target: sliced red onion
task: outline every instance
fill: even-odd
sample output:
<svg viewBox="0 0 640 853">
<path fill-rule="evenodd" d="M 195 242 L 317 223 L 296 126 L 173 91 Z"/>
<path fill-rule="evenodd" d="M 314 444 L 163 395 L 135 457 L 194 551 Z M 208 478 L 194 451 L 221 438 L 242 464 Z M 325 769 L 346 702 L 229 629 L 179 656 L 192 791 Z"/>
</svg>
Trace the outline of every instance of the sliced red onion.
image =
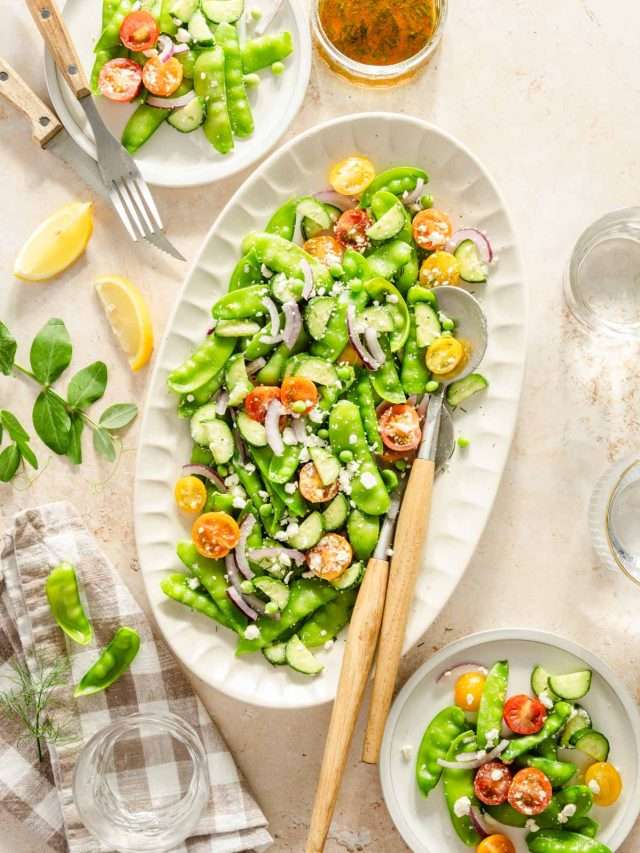
<svg viewBox="0 0 640 853">
<path fill-rule="evenodd" d="M 281 456 L 284 451 L 284 445 L 280 429 L 279 421 L 281 416 L 286 413 L 284 408 L 279 400 L 273 400 L 268 404 L 265 420 L 265 428 L 268 443 L 276 456 Z"/>
<path fill-rule="evenodd" d="M 229 552 L 225 558 L 225 567 L 231 586 L 227 591 L 227 593 L 237 605 L 249 618 L 256 619 L 258 614 L 264 614 L 265 610 L 265 603 L 255 595 L 242 593 L 241 588 L 242 579 L 233 552 Z M 236 600 L 236 595 L 256 615 L 250 616 Z"/>
<path fill-rule="evenodd" d="M 294 562 L 299 565 L 305 563 L 305 555 L 300 551 L 295 549 L 280 547 L 267 547 L 263 548 L 250 549 L 248 553 L 250 560 L 259 561 L 263 559 L 275 559 L 283 554 L 287 556 Z"/>
<path fill-rule="evenodd" d="M 215 401 L 215 408 L 216 414 L 220 415 L 224 415 L 227 410 L 229 402 L 229 392 L 225 389 L 220 389 L 216 396 Z"/>
<path fill-rule="evenodd" d="M 306 419 L 302 418 L 294 418 L 292 424 L 293 431 L 296 439 L 299 444 L 307 445 Z"/>
<path fill-rule="evenodd" d="M 250 377 L 254 375 L 258 372 L 264 367 L 266 363 L 266 359 L 264 357 L 260 357 L 250 362 L 246 365 L 247 375 Z"/>
<path fill-rule="evenodd" d="M 170 59 L 174 51 L 174 44 L 172 40 L 169 36 L 163 34 L 159 36 L 157 43 L 157 47 L 159 51 L 159 60 L 164 63 Z"/>
<path fill-rule="evenodd" d="M 503 739 L 495 748 L 483 756 L 474 758 L 471 760 L 463 760 L 464 754 L 459 755 L 457 760 L 453 761 L 449 761 L 438 757 L 437 762 L 439 765 L 448 769 L 476 769 L 500 756 L 506 749 L 510 742 L 508 739 Z M 478 755 L 478 753 L 468 755 Z"/>
<path fill-rule="evenodd" d="M 310 264 L 306 259 L 303 259 L 299 265 L 304 277 L 304 285 L 302 293 L 302 299 L 307 300 L 313 295 L 315 284 L 313 274 Z"/>
<path fill-rule="evenodd" d="M 261 341 L 268 344 L 279 343 L 282 339 L 282 335 L 280 332 L 280 318 L 277 306 L 273 300 L 269 297 L 265 297 L 262 301 L 263 305 L 266 307 L 269 314 L 271 325 L 271 334 L 261 336 Z"/>
<path fill-rule="evenodd" d="M 343 211 L 352 209 L 357 206 L 357 199 L 339 193 L 328 187 L 327 189 L 314 193 L 313 197 L 320 201 L 333 206 Z"/>
<path fill-rule="evenodd" d="M 384 364 L 387 359 L 378 339 L 378 334 L 375 328 L 369 326 L 365 329 L 364 336 L 367 348 L 375 360 L 380 365 Z"/>
<path fill-rule="evenodd" d="M 255 524 L 255 517 L 249 513 L 240 526 L 240 535 L 238 543 L 235 550 L 235 559 L 237 567 L 246 579 L 250 580 L 254 577 L 254 573 L 248 562 L 246 554 L 246 549 L 247 539 L 251 532 Z"/>
<path fill-rule="evenodd" d="M 196 96 L 195 92 L 192 90 L 185 94 L 176 98 L 164 98 L 156 97 L 151 95 L 147 97 L 146 103 L 151 106 L 166 109 L 179 109 L 189 104 Z"/>
<path fill-rule="evenodd" d="M 247 616 L 247 618 L 253 621 L 257 620 L 259 615 L 247 602 L 241 593 L 234 587 L 229 587 L 227 590 L 227 594 L 230 599 L 242 613 Z"/>
<path fill-rule="evenodd" d="M 374 371 L 378 369 L 380 365 L 364 345 L 357 329 L 355 306 L 350 304 L 347 310 L 347 321 L 349 336 L 352 345 L 367 368 Z"/>
<path fill-rule="evenodd" d="M 189 51 L 190 47 L 188 43 L 181 43 L 179 44 L 174 44 L 173 55 L 177 55 Z"/>
<path fill-rule="evenodd" d="M 302 317 L 298 306 L 295 301 L 288 301 L 283 304 L 283 310 L 285 318 L 285 324 L 283 332 L 283 342 L 289 349 L 293 349 L 296 342 L 302 329 Z"/>
<path fill-rule="evenodd" d="M 472 824 L 477 833 L 484 839 L 490 835 L 490 833 L 483 824 L 479 810 L 472 806 L 469 813 L 469 817 Z"/>
<path fill-rule="evenodd" d="M 258 36 L 262 36 L 266 31 L 273 21 L 278 13 L 283 3 L 283 0 L 273 0 L 270 8 L 266 12 L 258 23 L 255 29 L 255 34 Z"/>
<path fill-rule="evenodd" d="M 423 189 L 425 185 L 425 179 L 419 178 L 416 185 L 415 189 L 407 194 L 402 200 L 405 206 L 410 206 L 417 203 L 423 195 Z"/>
<path fill-rule="evenodd" d="M 493 249 L 488 239 L 484 233 L 475 228 L 463 228 L 454 233 L 448 242 L 446 248 L 448 252 L 453 253 L 458 246 L 465 240 L 472 240 L 478 249 L 481 259 L 486 263 L 490 263 L 493 258 Z"/>
<path fill-rule="evenodd" d="M 220 477 L 212 468 L 202 464 L 188 464 L 182 466 L 182 471 L 185 476 L 191 475 L 200 476 L 207 479 L 212 482 L 221 493 L 226 493 L 229 491 Z"/>
<path fill-rule="evenodd" d="M 456 678 L 467 672 L 474 671 L 480 672 L 483 674 L 487 674 L 487 668 L 478 662 L 463 662 L 451 668 L 446 669 L 439 674 L 436 679 L 437 684 L 443 680 L 443 679 Z"/>
</svg>

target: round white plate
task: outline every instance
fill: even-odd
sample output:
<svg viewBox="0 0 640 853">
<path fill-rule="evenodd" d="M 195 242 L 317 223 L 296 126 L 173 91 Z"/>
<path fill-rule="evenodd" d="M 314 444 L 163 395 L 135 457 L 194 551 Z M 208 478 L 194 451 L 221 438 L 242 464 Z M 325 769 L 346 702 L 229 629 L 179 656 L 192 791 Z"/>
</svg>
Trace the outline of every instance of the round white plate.
<svg viewBox="0 0 640 853">
<path fill-rule="evenodd" d="M 395 700 L 387 723 L 380 759 L 380 773 L 384 797 L 391 816 L 406 843 L 414 853 L 461 853 L 468 849 L 460 842 L 452 828 L 440 786 L 425 799 L 415 785 L 415 763 L 417 751 L 425 728 L 438 711 L 452 703 L 453 684 L 451 679 L 436 680 L 439 674 L 461 663 L 474 662 L 489 667 L 497 660 L 508 659 L 510 667 L 509 694 L 530 693 L 530 678 L 533 667 L 538 663 L 552 673 L 564 673 L 586 668 L 593 671 L 592 687 L 581 703 L 593 718 L 595 727 L 606 735 L 611 745 L 610 761 L 620 770 L 624 785 L 622 797 L 612 808 L 594 808 L 590 814 L 602 825 L 598 840 L 616 850 L 629 833 L 640 811 L 640 715 L 633 700 L 624 686 L 606 664 L 585 649 L 563 638 L 541 631 L 509 628 L 470 635 L 442 649 L 416 671 Z M 487 821 L 487 828 L 509 836 L 516 846 L 517 853 L 526 853 L 525 832 Z M 403 758 L 402 747 L 412 747 L 409 760 Z"/>
<path fill-rule="evenodd" d="M 149 184 L 171 187 L 183 187 L 203 185 L 228 177 L 250 166 L 266 154 L 285 133 L 301 106 L 310 76 L 312 48 L 305 3 L 286 0 L 270 27 L 268 32 L 291 31 L 294 43 L 294 53 L 285 60 L 286 71 L 280 76 L 273 76 L 269 69 L 259 72 L 262 79 L 259 87 L 249 90 L 249 98 L 255 118 L 255 130 L 251 139 L 235 140 L 235 151 L 223 156 L 214 150 L 200 129 L 190 134 L 180 134 L 165 122 L 134 157 L 144 178 Z M 96 158 L 94 138 L 83 111 L 56 68 L 50 54 L 45 52 L 45 76 L 50 97 L 56 112 L 72 137 L 91 157 Z M 67 0 L 62 13 L 88 77 L 94 61 L 93 47 L 100 33 L 102 0 Z M 118 139 L 135 106 L 118 104 L 98 96 L 94 101 L 106 125 Z M 272 0 L 251 0 L 250 6 L 267 10 Z M 254 28 L 247 24 L 246 32 L 250 38 Z"/>
<path fill-rule="evenodd" d="M 437 128 L 412 117 L 380 113 L 345 116 L 309 130 L 279 150 L 250 177 L 225 208 L 211 230 L 187 278 L 156 362 L 144 418 L 137 468 L 135 510 L 136 533 L 144 582 L 159 625 L 175 653 L 204 681 L 230 695 L 258 705 L 291 708 L 321 704 L 334 698 L 341 662 L 342 642 L 323 656 L 326 666 L 321 676 L 311 679 L 267 664 L 261 654 L 236 658 L 233 635 L 164 598 L 158 585 L 165 571 L 178 568 L 174 544 L 189 531 L 174 505 L 173 486 L 182 465 L 190 456 L 189 426 L 176 416 L 176 399 L 167 392 L 166 377 L 201 342 L 209 325 L 211 304 L 226 291 L 229 276 L 238 259 L 241 240 L 248 231 L 262 228 L 278 205 L 291 196 L 308 193 L 325 186 L 330 165 L 356 150 L 371 157 L 379 170 L 395 164 L 422 165 L 431 175 L 430 187 L 441 207 L 451 212 L 457 224 L 477 225 L 488 230 L 499 256 L 488 285 L 475 288 L 488 316 L 489 345 L 481 370 L 490 379 L 490 389 L 455 417 L 472 446 L 456 455 L 436 483 L 429 541 L 407 632 L 406 647 L 416 642 L 440 611 L 463 574 L 489 516 L 512 439 L 521 387 L 525 349 L 525 291 L 512 227 L 497 189 L 483 167 L 461 144 Z"/>
</svg>

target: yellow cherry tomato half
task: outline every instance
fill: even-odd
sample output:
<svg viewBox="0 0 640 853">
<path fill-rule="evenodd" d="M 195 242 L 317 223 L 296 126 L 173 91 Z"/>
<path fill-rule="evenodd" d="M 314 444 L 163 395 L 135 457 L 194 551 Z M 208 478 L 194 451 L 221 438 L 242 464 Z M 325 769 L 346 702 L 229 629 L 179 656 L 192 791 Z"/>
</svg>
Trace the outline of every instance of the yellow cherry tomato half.
<svg viewBox="0 0 640 853">
<path fill-rule="evenodd" d="M 456 682 L 454 690 L 455 704 L 465 711 L 472 712 L 478 711 L 484 687 L 486 680 L 486 676 L 480 672 L 468 672 L 460 676 Z"/>
<path fill-rule="evenodd" d="M 375 168 L 373 164 L 368 158 L 361 156 L 351 156 L 333 165 L 329 175 L 329 183 L 336 192 L 349 196 L 358 196 L 363 193 L 375 176 Z"/>
<path fill-rule="evenodd" d="M 618 800 L 622 791 L 622 780 L 620 774 L 614 766 L 607 762 L 599 762 L 592 765 L 586 770 L 585 777 L 585 782 L 591 789 L 593 793 L 593 798 L 596 805 L 603 807 L 611 806 Z"/>
<path fill-rule="evenodd" d="M 494 834 L 482 840 L 476 849 L 477 853 L 515 853 L 515 848 L 510 839 L 503 835 L 498 834 Z"/>
<path fill-rule="evenodd" d="M 196 477 L 191 475 L 183 477 L 176 482 L 174 492 L 176 503 L 179 509 L 188 513 L 200 513 L 204 507 L 207 499 L 207 492 L 204 483 Z"/>
<path fill-rule="evenodd" d="M 440 285 L 458 285 L 460 278 L 460 266 L 456 257 L 451 253 L 444 251 L 436 251 L 424 260 L 420 269 L 420 283 L 428 288 Z"/>
<path fill-rule="evenodd" d="M 449 374 L 456 370 L 461 364 L 465 356 L 465 350 L 463 345 L 458 339 L 446 336 L 442 336 L 433 341 L 426 351 L 426 364 L 429 370 L 435 375 L 440 376 Z"/>
</svg>

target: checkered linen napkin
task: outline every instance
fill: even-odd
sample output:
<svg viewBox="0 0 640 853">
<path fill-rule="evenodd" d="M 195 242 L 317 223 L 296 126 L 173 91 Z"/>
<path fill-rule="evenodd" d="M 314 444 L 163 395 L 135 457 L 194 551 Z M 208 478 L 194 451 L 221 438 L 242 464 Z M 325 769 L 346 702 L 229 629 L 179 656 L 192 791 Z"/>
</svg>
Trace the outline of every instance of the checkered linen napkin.
<svg viewBox="0 0 640 853">
<path fill-rule="evenodd" d="M 272 842 L 264 815 L 252 797 L 220 735 L 165 644 L 153 638 L 148 621 L 69 503 L 59 502 L 19 513 L 5 538 L 0 556 L 0 680 L 9 672 L 12 659 L 32 662 L 34 649 L 46 660 L 67 654 L 75 684 L 122 624 L 136 629 L 141 637 L 141 648 L 129 671 L 105 692 L 73 700 L 72 686 L 61 688 L 61 700 L 70 713 L 69 738 L 49 748 L 45 761 L 38 762 L 33 742 L 19 742 L 20 730 L 3 719 L 0 725 L 0 827 L 3 813 L 10 815 L 39 838 L 38 851 L 51 850 L 74 853 L 103 853 L 106 849 L 88 832 L 78 815 L 72 796 L 72 778 L 76 759 L 84 744 L 97 732 L 117 718 L 137 712 L 173 712 L 189 722 L 199 734 L 207 755 L 211 787 L 210 798 L 192 837 L 175 850 L 184 853 L 230 853 L 265 850 Z M 64 560 L 73 564 L 78 574 L 88 616 L 93 624 L 95 638 L 89 647 L 76 646 L 57 627 L 50 613 L 43 586 L 50 569 Z M 140 747 L 139 792 L 143 802 L 159 774 L 175 774 L 176 780 L 183 769 L 176 755 L 155 754 L 145 761 Z"/>
</svg>

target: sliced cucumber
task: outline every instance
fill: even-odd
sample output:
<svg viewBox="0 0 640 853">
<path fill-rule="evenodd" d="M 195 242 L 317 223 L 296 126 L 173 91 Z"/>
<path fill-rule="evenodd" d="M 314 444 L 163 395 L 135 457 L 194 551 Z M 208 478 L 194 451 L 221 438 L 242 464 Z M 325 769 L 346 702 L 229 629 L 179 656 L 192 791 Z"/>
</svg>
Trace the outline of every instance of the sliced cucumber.
<svg viewBox="0 0 640 853">
<path fill-rule="evenodd" d="M 335 588 L 341 590 L 346 590 L 360 584 L 364 574 L 364 564 L 361 562 L 353 562 L 346 571 L 330 584 Z"/>
<path fill-rule="evenodd" d="M 265 658 L 274 666 L 279 666 L 286 665 L 286 643 L 282 642 L 283 643 L 277 643 L 262 649 L 262 652 Z"/>
<path fill-rule="evenodd" d="M 240 18 L 244 10 L 244 0 L 202 0 L 202 9 L 209 20 L 215 23 L 233 23 Z"/>
<path fill-rule="evenodd" d="M 337 530 L 343 527 L 349 513 L 349 505 L 345 496 L 340 492 L 326 508 L 323 513 L 324 529 L 328 531 L 332 531 Z"/>
<path fill-rule="evenodd" d="M 321 481 L 324 486 L 329 486 L 336 482 L 340 474 L 341 468 L 340 463 L 330 451 L 323 447 L 309 447 L 309 454 L 315 466 Z"/>
<path fill-rule="evenodd" d="M 399 204 L 392 207 L 383 214 L 380 219 L 367 229 L 366 234 L 371 240 L 378 241 L 387 240 L 393 238 L 401 231 L 405 224 L 404 207 Z"/>
<path fill-rule="evenodd" d="M 390 309 L 383 306 L 371 306 L 359 314 L 358 319 L 367 325 L 373 327 L 378 333 L 386 333 L 393 332 L 396 326 L 393 315 Z"/>
<path fill-rule="evenodd" d="M 271 601 L 276 604 L 280 611 L 284 610 L 289 600 L 290 592 L 289 587 L 281 581 L 271 577 L 262 576 L 253 579 L 253 585 Z"/>
<path fill-rule="evenodd" d="M 601 733 L 591 729 L 578 731 L 572 736 L 570 744 L 593 759 L 597 762 L 605 762 L 608 758 L 610 747 L 609 743 L 606 737 Z"/>
<path fill-rule="evenodd" d="M 324 233 L 337 221 L 340 215 L 340 211 L 331 205 L 320 203 L 325 212 L 329 220 L 329 226 L 325 226 L 321 221 L 315 219 L 311 216 L 303 216 L 301 224 L 302 236 L 307 240 Z"/>
<path fill-rule="evenodd" d="M 198 444 L 208 446 L 216 464 L 225 464 L 233 457 L 234 445 L 232 432 L 226 422 L 216 417 L 215 412 L 215 404 L 208 404 L 198 409 L 191 419 L 191 434 L 194 441 Z"/>
<path fill-rule="evenodd" d="M 471 283 L 482 283 L 486 281 L 488 276 L 488 265 L 481 259 L 478 248 L 472 240 L 465 240 L 455 249 L 454 254 L 459 263 L 461 278 L 465 281 Z"/>
<path fill-rule="evenodd" d="M 419 348 L 428 347 L 441 333 L 441 325 L 437 315 L 433 308 L 427 303 L 421 302 L 414 305 L 416 328 L 416 340 Z"/>
<path fill-rule="evenodd" d="M 188 25 L 188 31 L 191 37 L 193 43 L 201 47 L 212 46 L 214 42 L 214 36 L 212 31 L 206 18 L 201 10 L 198 8 L 191 18 Z"/>
<path fill-rule="evenodd" d="M 560 736 L 559 745 L 564 748 L 574 749 L 571 740 L 577 733 L 586 729 L 591 729 L 592 723 L 591 717 L 583 707 L 576 705 L 573 714 L 569 719 L 562 731 Z"/>
<path fill-rule="evenodd" d="M 222 320 L 217 323 L 215 331 L 216 335 L 223 337 L 241 337 L 252 336 L 259 332 L 261 327 L 258 323 L 248 320 Z"/>
<path fill-rule="evenodd" d="M 536 696 L 539 696 L 544 693 L 549 695 L 553 700 L 557 700 L 559 697 L 553 693 L 549 686 L 549 674 L 544 668 L 539 665 L 536 665 L 533 670 L 531 676 L 531 687 Z"/>
<path fill-rule="evenodd" d="M 199 0 L 171 0 L 168 7 L 168 10 L 171 17 L 176 18 L 184 23 L 188 23 L 198 8 Z"/>
<path fill-rule="evenodd" d="M 317 675 L 325 668 L 307 648 L 295 633 L 287 642 L 285 655 L 287 664 L 296 671 L 306 675 Z"/>
<path fill-rule="evenodd" d="M 185 106 L 172 111 L 167 120 L 172 127 L 182 133 L 191 133 L 203 124 L 206 112 L 204 100 L 196 96 Z"/>
<path fill-rule="evenodd" d="M 310 197 L 301 199 L 296 208 L 296 214 L 302 221 L 309 220 L 316 226 L 317 231 L 326 231 L 330 229 L 332 224 L 332 220 L 330 214 L 322 203 L 313 198 Z"/>
<path fill-rule="evenodd" d="M 333 364 L 326 360 L 315 356 L 299 355 L 290 360 L 285 371 L 285 376 L 292 375 L 302 376 L 311 380 L 320 385 L 330 386 L 339 385 L 339 379 L 337 373 Z"/>
<path fill-rule="evenodd" d="M 554 676 L 550 676 L 549 681 L 549 686 L 554 693 L 563 699 L 574 701 L 584 697 L 588 692 L 590 688 L 592 679 L 592 673 L 589 669 L 564 675 Z"/>
<path fill-rule="evenodd" d="M 473 373 L 468 376 L 451 384 L 447 389 L 447 401 L 451 407 L 455 408 L 460 405 L 470 397 L 479 392 L 489 387 L 488 381 L 480 374 Z"/>
<path fill-rule="evenodd" d="M 265 447 L 267 443 L 266 431 L 264 425 L 249 417 L 244 411 L 240 411 L 237 415 L 236 423 L 242 438 L 254 447 Z"/>
<path fill-rule="evenodd" d="M 191 419 L 190 426 L 191 435 L 194 442 L 198 445 L 205 447 L 209 445 L 210 437 L 209 427 L 211 423 L 215 422 L 217 419 L 216 407 L 214 403 L 209 403 L 197 409 Z"/>
<path fill-rule="evenodd" d="M 243 354 L 239 353 L 231 357 L 226 364 L 225 373 L 225 382 L 229 392 L 229 405 L 233 407 L 239 406 L 254 387 L 247 374 L 245 360 Z"/>
<path fill-rule="evenodd" d="M 312 298 L 309 302 L 305 310 L 305 321 L 307 329 L 311 337 L 315 340 L 321 340 L 324 336 L 329 321 L 337 304 L 335 298 L 325 296 Z"/>
<path fill-rule="evenodd" d="M 322 536 L 324 531 L 324 526 L 322 514 L 318 511 L 313 512 L 301 523 L 297 532 L 289 537 L 288 542 L 291 547 L 300 550 L 307 550 L 315 546 Z"/>
</svg>

